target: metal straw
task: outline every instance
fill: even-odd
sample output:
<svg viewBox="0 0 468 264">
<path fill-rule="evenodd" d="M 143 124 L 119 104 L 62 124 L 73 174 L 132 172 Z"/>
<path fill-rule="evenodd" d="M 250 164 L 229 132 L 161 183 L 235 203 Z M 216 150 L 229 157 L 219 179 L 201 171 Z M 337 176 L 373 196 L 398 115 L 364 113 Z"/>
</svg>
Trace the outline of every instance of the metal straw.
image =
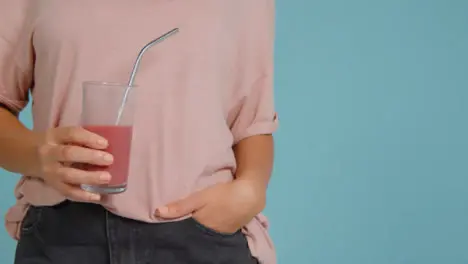
<svg viewBox="0 0 468 264">
<path fill-rule="evenodd" d="M 159 43 L 163 41 L 169 37 L 179 32 L 179 28 L 175 28 L 170 31 L 159 37 L 153 40 L 144 46 L 139 53 L 137 58 L 134 64 L 133 69 L 131 73 L 129 81 L 124 93 L 122 101 L 118 111 L 118 115 L 117 117 L 116 124 L 117 126 L 120 122 L 126 102 L 127 102 L 129 93 L 131 88 L 133 87 L 136 75 L 138 71 L 140 63 L 145 52 L 150 48 Z"/>
</svg>

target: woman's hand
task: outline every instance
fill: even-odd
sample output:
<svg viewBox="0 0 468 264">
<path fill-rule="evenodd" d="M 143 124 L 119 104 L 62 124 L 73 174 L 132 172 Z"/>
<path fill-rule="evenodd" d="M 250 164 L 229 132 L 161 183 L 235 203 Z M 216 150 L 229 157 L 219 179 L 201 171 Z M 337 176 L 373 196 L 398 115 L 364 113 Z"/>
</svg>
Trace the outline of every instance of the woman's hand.
<svg viewBox="0 0 468 264">
<path fill-rule="evenodd" d="M 234 233 L 243 227 L 248 223 L 259 213 L 264 209 L 266 192 L 265 189 L 250 181 L 238 179 L 230 183 L 219 184 L 196 193 L 182 200 L 172 203 L 165 207 L 159 208 L 156 212 L 156 216 L 169 219 L 179 218 L 193 213 L 193 218 L 205 226 L 222 233 Z"/>
<path fill-rule="evenodd" d="M 90 202 L 100 200 L 100 195 L 87 192 L 80 188 L 80 184 L 87 184 L 94 185 L 105 184 L 109 182 L 111 177 L 108 172 L 90 172 L 71 167 L 72 164 L 84 163 L 103 166 L 107 166 L 111 164 L 113 160 L 112 155 L 103 151 L 108 145 L 107 140 L 80 127 L 68 127 L 51 129 L 40 137 L 41 139 L 37 147 L 37 155 L 38 153 L 37 166 L 33 170 L 34 175 L 44 180 L 46 184 L 52 187 L 71 200 Z"/>
</svg>

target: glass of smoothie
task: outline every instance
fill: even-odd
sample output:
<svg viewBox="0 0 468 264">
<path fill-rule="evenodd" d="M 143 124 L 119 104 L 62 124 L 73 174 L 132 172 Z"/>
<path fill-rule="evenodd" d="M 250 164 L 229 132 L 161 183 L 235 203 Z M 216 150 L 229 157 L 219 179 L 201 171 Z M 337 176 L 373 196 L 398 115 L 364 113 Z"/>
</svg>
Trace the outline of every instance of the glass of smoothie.
<svg viewBox="0 0 468 264">
<path fill-rule="evenodd" d="M 136 105 L 135 102 L 135 87 L 130 87 L 126 84 L 99 82 L 83 82 L 83 97 L 81 121 L 81 125 L 86 129 L 107 139 L 109 143 L 109 145 L 106 151 L 112 154 L 114 158 L 113 164 L 109 166 L 98 166 L 87 164 L 81 164 L 79 168 L 89 171 L 106 171 L 110 173 L 112 178 L 109 184 L 96 186 L 86 185 L 81 186 L 84 190 L 101 194 L 115 194 L 124 192 L 127 188 L 127 182 L 129 171 L 134 115 Z M 121 108 L 124 97 L 125 97 L 125 103 L 123 108 Z"/>
</svg>

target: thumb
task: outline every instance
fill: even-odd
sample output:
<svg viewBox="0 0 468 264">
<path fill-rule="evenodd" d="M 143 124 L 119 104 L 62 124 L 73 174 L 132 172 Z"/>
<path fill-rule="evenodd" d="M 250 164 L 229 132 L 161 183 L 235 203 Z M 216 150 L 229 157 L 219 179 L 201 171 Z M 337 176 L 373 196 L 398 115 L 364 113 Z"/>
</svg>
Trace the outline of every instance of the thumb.
<svg viewBox="0 0 468 264">
<path fill-rule="evenodd" d="M 175 202 L 169 204 L 160 208 L 156 209 L 155 216 L 170 219 L 180 218 L 200 209 L 203 205 L 202 200 L 202 196 L 199 194 L 193 194 L 193 195 Z"/>
</svg>

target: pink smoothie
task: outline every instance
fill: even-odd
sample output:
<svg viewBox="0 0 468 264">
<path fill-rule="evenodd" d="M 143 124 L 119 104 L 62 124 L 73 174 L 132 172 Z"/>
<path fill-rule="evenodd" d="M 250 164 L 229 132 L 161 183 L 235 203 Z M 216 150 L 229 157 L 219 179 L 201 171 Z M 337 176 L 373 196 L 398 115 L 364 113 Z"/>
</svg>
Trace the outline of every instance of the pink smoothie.
<svg viewBox="0 0 468 264">
<path fill-rule="evenodd" d="M 107 171 L 111 174 L 112 178 L 108 186 L 116 186 L 125 185 L 127 182 L 129 170 L 130 155 L 132 136 L 132 126 L 84 126 L 84 128 L 107 139 L 109 143 L 109 147 L 105 150 L 112 154 L 114 158 L 113 164 L 109 166 L 104 166 L 85 165 L 84 169 L 91 171 Z"/>
</svg>

